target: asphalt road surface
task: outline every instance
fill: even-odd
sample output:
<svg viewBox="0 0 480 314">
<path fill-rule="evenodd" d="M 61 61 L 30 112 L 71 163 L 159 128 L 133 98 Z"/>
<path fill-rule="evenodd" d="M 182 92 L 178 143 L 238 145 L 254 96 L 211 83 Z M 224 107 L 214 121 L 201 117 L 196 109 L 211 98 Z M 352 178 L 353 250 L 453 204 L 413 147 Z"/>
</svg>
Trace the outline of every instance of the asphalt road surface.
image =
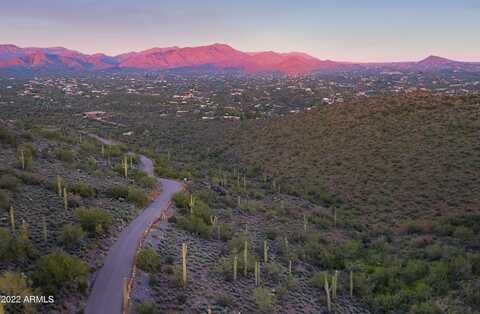
<svg viewBox="0 0 480 314">
<path fill-rule="evenodd" d="M 183 187 L 181 183 L 177 181 L 165 179 L 159 179 L 162 189 L 161 194 L 145 209 L 123 230 L 115 243 L 110 249 L 105 259 L 104 264 L 98 273 L 89 296 L 85 310 L 85 314 L 118 314 L 122 313 L 122 306 L 124 278 L 130 277 L 138 244 L 145 230 L 149 227 L 151 223 L 160 218 L 162 212 L 169 207 L 172 196 L 177 192 L 181 191 Z M 140 159 L 144 170 L 150 175 L 154 175 L 153 166 L 153 162 L 145 156 L 141 156 Z"/>
</svg>

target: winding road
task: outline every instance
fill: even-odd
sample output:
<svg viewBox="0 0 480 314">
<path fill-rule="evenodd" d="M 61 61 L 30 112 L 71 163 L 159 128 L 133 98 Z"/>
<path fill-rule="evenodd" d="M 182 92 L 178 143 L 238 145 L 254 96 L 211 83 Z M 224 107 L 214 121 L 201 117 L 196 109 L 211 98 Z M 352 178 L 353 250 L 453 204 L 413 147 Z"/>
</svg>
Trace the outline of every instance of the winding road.
<svg viewBox="0 0 480 314">
<path fill-rule="evenodd" d="M 139 242 L 142 237 L 151 224 L 160 218 L 162 213 L 170 206 L 172 196 L 183 189 L 183 184 L 175 180 L 163 179 L 159 178 L 158 180 L 162 187 L 162 191 L 150 205 L 145 209 L 121 232 L 117 240 L 110 249 L 104 261 L 104 264 L 98 272 L 88 299 L 85 311 L 86 314 L 118 314 L 122 313 L 124 278 L 130 278 Z M 154 177 L 153 161 L 144 156 L 140 156 L 140 161 L 145 172 Z M 99 137 L 98 139 L 105 144 L 109 145 L 108 140 L 102 141 Z"/>
</svg>

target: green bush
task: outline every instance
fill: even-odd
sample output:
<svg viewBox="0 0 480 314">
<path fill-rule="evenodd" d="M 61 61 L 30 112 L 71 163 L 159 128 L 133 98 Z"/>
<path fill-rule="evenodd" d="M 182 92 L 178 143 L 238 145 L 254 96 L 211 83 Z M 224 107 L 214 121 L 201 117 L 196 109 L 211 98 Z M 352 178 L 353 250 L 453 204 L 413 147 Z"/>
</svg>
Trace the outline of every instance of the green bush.
<svg viewBox="0 0 480 314">
<path fill-rule="evenodd" d="M 70 163 L 74 161 L 76 156 L 76 154 L 73 150 L 67 149 L 59 149 L 56 151 L 56 155 L 57 159 L 61 160 L 61 161 Z"/>
<path fill-rule="evenodd" d="M 140 314 L 154 314 L 159 313 L 155 304 L 151 302 L 141 301 L 143 302 L 138 303 L 136 307 L 137 313 Z"/>
<path fill-rule="evenodd" d="M 149 201 L 147 194 L 142 190 L 136 188 L 130 187 L 123 185 L 117 185 L 111 188 L 110 194 L 114 199 L 123 198 L 130 202 L 133 202 L 138 208 L 142 208 L 147 206 Z"/>
<path fill-rule="evenodd" d="M 177 226 L 182 229 L 186 230 L 190 232 L 198 235 L 203 238 L 210 238 L 212 231 L 210 226 L 201 218 L 195 215 L 188 215 L 182 216 L 177 217 Z"/>
<path fill-rule="evenodd" d="M 274 296 L 272 292 L 267 288 L 261 287 L 253 289 L 253 297 L 256 304 L 260 312 L 265 313 L 269 313 L 273 312 L 275 305 L 276 301 Z"/>
<path fill-rule="evenodd" d="M 59 289 L 66 288 L 83 291 L 86 287 L 88 274 L 89 272 L 88 265 L 80 259 L 61 251 L 56 251 L 40 258 L 34 277 L 35 281 L 42 289 L 45 293 L 56 293 Z"/>
<path fill-rule="evenodd" d="M 435 303 L 431 302 L 423 302 L 425 303 L 416 304 L 412 307 L 410 312 L 413 314 L 440 314 L 444 313 Z"/>
<path fill-rule="evenodd" d="M 160 268 L 161 264 L 161 258 L 153 248 L 146 248 L 140 250 L 137 256 L 136 264 L 138 268 L 146 272 L 153 273 L 157 272 Z"/>
<path fill-rule="evenodd" d="M 71 186 L 69 186 L 69 190 L 74 193 L 86 198 L 88 198 L 95 197 L 96 193 L 96 189 L 83 182 L 79 182 Z"/>
<path fill-rule="evenodd" d="M 62 233 L 60 239 L 63 244 L 68 247 L 72 247 L 79 244 L 81 241 L 85 236 L 85 232 L 80 225 L 65 225 L 63 228 Z"/>
<path fill-rule="evenodd" d="M 474 307 L 480 307 L 480 280 L 476 278 L 476 280 L 469 284 L 465 287 L 465 296 L 468 303 Z"/>
<path fill-rule="evenodd" d="M 147 194 L 142 190 L 135 188 L 129 188 L 127 196 L 127 200 L 134 203 L 138 208 L 142 208 L 147 206 L 149 202 L 149 200 Z"/>
<path fill-rule="evenodd" d="M 126 199 L 128 195 L 129 189 L 129 187 L 125 185 L 116 185 L 111 188 L 110 193 L 111 197 L 117 199 L 122 198 Z"/>
<path fill-rule="evenodd" d="M 179 192 L 175 193 L 172 199 L 176 207 L 183 209 L 187 209 L 189 206 L 190 199 L 190 195 L 188 192 L 182 191 L 183 192 Z"/>
<path fill-rule="evenodd" d="M 4 189 L 12 191 L 16 191 L 21 184 L 22 183 L 20 179 L 17 178 L 17 177 L 10 174 L 5 174 L 1 176 L 0 177 L 0 189 Z"/>
<path fill-rule="evenodd" d="M 13 239 L 9 231 L 3 228 L 0 228 L 0 261 L 4 261 L 10 258 L 11 258 L 11 254 L 12 244 Z"/>
<path fill-rule="evenodd" d="M 3 190 L 0 189 L 0 208 L 3 209 L 8 209 L 10 206 L 10 198 L 7 192 Z"/>
<path fill-rule="evenodd" d="M 473 230 L 465 226 L 460 226 L 456 228 L 453 234 L 453 237 L 466 241 L 470 241 L 474 238 L 475 234 L 474 234 Z"/>
<path fill-rule="evenodd" d="M 112 222 L 112 218 L 111 214 L 106 211 L 102 209 L 96 208 L 77 208 L 75 212 L 77 218 L 79 222 L 83 229 L 91 233 L 101 234 L 109 227 Z"/>
<path fill-rule="evenodd" d="M 0 279 L 0 291 L 3 295 L 18 296 L 23 298 L 34 294 L 30 286 L 31 284 L 29 279 L 22 273 L 8 271 L 1 274 Z M 25 303 L 22 305 L 15 304 L 15 309 L 22 307 L 21 313 L 35 313 L 34 304 Z M 12 309 L 12 314 L 13 312 L 18 313 Z"/>
<path fill-rule="evenodd" d="M 2 127 L 0 127 L 0 142 L 10 146 L 15 146 L 17 141 L 15 134 L 11 132 L 7 129 Z"/>
</svg>

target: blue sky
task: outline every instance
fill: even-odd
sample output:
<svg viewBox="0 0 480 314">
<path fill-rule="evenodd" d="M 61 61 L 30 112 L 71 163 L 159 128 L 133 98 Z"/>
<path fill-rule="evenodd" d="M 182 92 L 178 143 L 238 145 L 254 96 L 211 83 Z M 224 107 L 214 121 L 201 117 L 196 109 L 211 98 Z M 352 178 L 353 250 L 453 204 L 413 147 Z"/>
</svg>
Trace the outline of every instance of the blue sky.
<svg viewBox="0 0 480 314">
<path fill-rule="evenodd" d="M 127 51 L 169 46 L 194 46 L 218 42 L 227 43 L 238 49 L 248 51 L 270 50 L 281 51 L 304 51 L 322 59 L 329 59 L 345 61 L 389 61 L 416 60 L 434 54 L 461 60 L 480 61 L 480 0 L 289 0 L 245 0 L 241 1 L 219 0 L 95 0 L 0 0 L 0 43 L 11 43 L 23 46 L 63 46 L 88 53 L 103 52 L 113 55 Z"/>
</svg>

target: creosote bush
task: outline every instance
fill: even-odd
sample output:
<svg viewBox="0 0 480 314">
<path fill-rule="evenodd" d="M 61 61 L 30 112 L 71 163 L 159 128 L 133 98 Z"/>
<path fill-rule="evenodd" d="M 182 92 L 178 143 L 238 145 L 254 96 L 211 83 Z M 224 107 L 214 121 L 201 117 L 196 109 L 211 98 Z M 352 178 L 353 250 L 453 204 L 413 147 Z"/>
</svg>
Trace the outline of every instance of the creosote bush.
<svg viewBox="0 0 480 314">
<path fill-rule="evenodd" d="M 84 291 L 86 288 L 87 278 L 89 271 L 88 265 L 80 259 L 61 251 L 56 251 L 44 256 L 40 258 L 34 276 L 34 280 L 42 289 L 46 293 L 55 293 L 64 288 L 71 289 L 75 291 Z"/>
<path fill-rule="evenodd" d="M 161 258 L 153 248 L 144 248 L 139 251 L 136 262 L 137 267 L 146 272 L 153 273 L 157 272 L 160 268 L 161 264 Z"/>
<path fill-rule="evenodd" d="M 60 239 L 63 244 L 68 247 L 72 247 L 78 245 L 85 236 L 85 231 L 83 230 L 81 225 L 65 225 L 63 228 L 62 233 Z"/>
<path fill-rule="evenodd" d="M 134 203 L 138 208 L 142 208 L 147 206 L 149 201 L 147 194 L 143 191 L 137 188 L 131 187 L 124 185 L 116 185 L 110 190 L 110 194 L 112 197 L 117 199 L 122 198 Z"/>
<path fill-rule="evenodd" d="M 111 214 L 104 210 L 99 208 L 78 208 L 74 211 L 79 222 L 83 229 L 87 231 L 91 234 L 101 234 L 106 231 L 112 222 L 112 218 Z"/>
</svg>

